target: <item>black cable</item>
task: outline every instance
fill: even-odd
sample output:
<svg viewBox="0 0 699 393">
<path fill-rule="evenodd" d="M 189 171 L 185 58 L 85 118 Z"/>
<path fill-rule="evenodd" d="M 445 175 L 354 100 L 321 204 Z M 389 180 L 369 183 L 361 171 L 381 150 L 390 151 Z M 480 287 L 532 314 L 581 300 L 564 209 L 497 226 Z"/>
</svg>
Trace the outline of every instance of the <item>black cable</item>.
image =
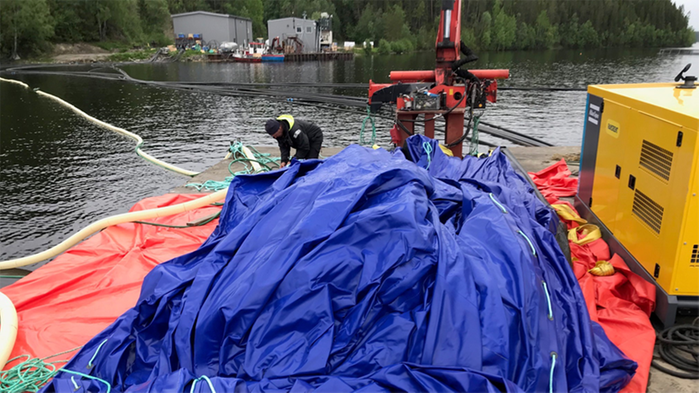
<svg viewBox="0 0 699 393">
<path fill-rule="evenodd" d="M 660 356 L 664 361 L 679 370 L 670 369 L 660 364 L 654 359 L 652 362 L 652 366 L 665 373 L 679 378 L 688 379 L 699 379 L 699 325 L 697 325 L 699 318 L 696 318 L 692 324 L 677 325 L 664 330 L 657 336 L 658 352 Z"/>
<path fill-rule="evenodd" d="M 289 92 L 276 90 L 264 91 L 257 89 L 235 89 L 234 86 L 273 86 L 273 84 L 211 82 L 149 81 L 137 79 L 130 76 L 123 70 L 114 65 L 102 63 L 95 63 L 92 71 L 57 71 L 41 70 L 41 68 L 49 68 L 70 67 L 63 64 L 41 65 L 33 65 L 8 68 L 0 71 L 12 74 L 42 74 L 86 77 L 106 80 L 128 82 L 157 87 L 161 87 L 187 91 L 193 91 L 197 90 L 205 92 L 236 97 L 256 97 L 299 105 L 352 113 L 362 117 L 366 113 L 343 108 L 323 105 L 318 105 L 323 103 L 349 107 L 366 107 L 366 101 L 360 97 L 306 93 L 302 97 L 298 98 L 298 92 Z M 491 132 L 486 129 L 480 130 L 484 133 L 509 140 L 519 145 L 549 146 L 550 144 L 528 136 L 497 126 L 484 122 L 480 124 L 496 129 Z M 400 129 L 408 135 L 413 135 L 402 122 L 411 122 L 411 120 L 404 120 L 397 123 Z M 391 116 L 374 115 L 377 117 L 395 121 L 395 111 Z M 114 73 L 96 72 L 90 72 L 104 69 L 112 69 Z M 339 87 L 344 84 L 327 84 L 327 86 Z M 359 84 L 347 84 L 351 87 L 358 87 Z M 432 119 L 438 119 L 443 116 L 436 116 Z M 305 83 L 299 83 L 293 85 L 300 86 Z M 289 97 L 292 93 L 296 97 Z"/>
<path fill-rule="evenodd" d="M 510 87 L 498 86 L 497 90 L 510 91 L 546 91 L 550 92 L 561 91 L 587 91 L 587 88 L 583 87 L 579 88 L 574 87 L 570 88 L 561 87 L 563 88 L 551 87 Z"/>
<path fill-rule="evenodd" d="M 473 106 L 475 98 L 475 89 L 475 85 L 472 85 L 473 87 L 471 92 L 473 95 L 471 102 L 471 104 L 469 116 L 466 128 L 466 130 L 459 139 L 446 145 L 449 148 L 462 144 L 463 142 L 467 137 L 470 132 L 471 123 L 473 119 L 474 116 L 473 111 Z"/>
<path fill-rule="evenodd" d="M 462 144 L 463 142 L 468 136 L 470 132 L 471 127 L 471 123 L 472 117 L 469 117 L 469 118 L 468 122 L 466 126 L 466 130 L 462 135 L 460 138 L 453 142 L 445 145 L 445 146 L 449 148 Z"/>
<path fill-rule="evenodd" d="M 414 135 L 414 131 L 412 132 L 405 127 L 400 119 L 396 118 L 396 124 L 409 136 L 410 136 Z"/>
</svg>

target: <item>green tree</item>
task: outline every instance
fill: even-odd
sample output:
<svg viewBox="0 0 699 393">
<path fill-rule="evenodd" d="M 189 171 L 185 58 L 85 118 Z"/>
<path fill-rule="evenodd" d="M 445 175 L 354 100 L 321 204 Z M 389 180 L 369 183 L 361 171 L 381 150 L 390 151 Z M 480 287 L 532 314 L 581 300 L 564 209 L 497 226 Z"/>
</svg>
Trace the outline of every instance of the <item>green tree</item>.
<svg viewBox="0 0 699 393">
<path fill-rule="evenodd" d="M 536 47 L 536 31 L 534 27 L 529 25 L 525 22 L 521 22 L 518 26 L 516 36 L 517 49 L 521 49 L 525 50 L 532 49 Z"/>
<path fill-rule="evenodd" d="M 47 3 L 54 20 L 54 39 L 58 42 L 78 42 L 86 39 L 84 35 L 85 23 L 81 11 L 81 2 L 74 1 L 48 0 Z"/>
<path fill-rule="evenodd" d="M 502 0 L 496 0 L 496 1 L 493 7 L 493 17 L 494 17 L 492 29 L 491 28 L 492 33 L 493 47 L 497 50 L 504 50 L 512 48 L 516 38 L 516 32 L 517 24 L 515 16 L 509 16 L 502 7 Z"/>
<path fill-rule="evenodd" d="M 371 4 L 367 4 L 362 13 L 356 25 L 352 36 L 354 40 L 358 42 L 366 40 L 366 39 L 375 40 L 376 36 L 376 21 L 380 21 L 381 19 L 376 17 L 376 12 L 373 8 Z"/>
<path fill-rule="evenodd" d="M 1 0 L 0 5 L 0 43 L 2 51 L 6 52 L 9 47 L 12 59 L 19 59 L 19 52 L 35 52 L 41 49 L 46 43 L 48 38 L 52 37 L 54 33 L 53 19 L 50 14 L 48 5 L 45 0 Z"/>
<path fill-rule="evenodd" d="M 555 26 L 552 25 L 548 17 L 547 10 L 541 11 L 536 20 L 535 30 L 536 32 L 536 47 L 544 49 L 548 49 L 552 48 L 556 41 L 557 33 Z"/>
<path fill-rule="evenodd" d="M 167 0 L 169 10 L 171 14 L 175 14 L 179 13 L 190 12 L 200 10 L 207 11 L 211 11 L 211 10 L 204 0 Z"/>
<path fill-rule="evenodd" d="M 579 32 L 579 36 L 577 44 L 579 48 L 592 48 L 597 47 L 600 45 L 598 33 L 593 26 L 591 21 L 589 19 L 581 26 Z"/>
<path fill-rule="evenodd" d="M 143 38 L 143 32 L 138 9 L 138 0 L 112 0 L 108 2 L 112 16 L 108 24 L 112 32 L 112 37 L 118 39 L 126 40 L 128 42 L 140 42 Z M 99 2 L 106 2 L 105 0 Z"/>
<path fill-rule="evenodd" d="M 139 8 L 140 22 L 147 41 L 156 43 L 158 45 L 165 45 L 169 41 L 165 36 L 165 32 L 170 22 L 170 14 L 168 10 L 167 0 L 139 0 L 138 4 Z"/>
<path fill-rule="evenodd" d="M 580 35 L 580 28 L 579 19 L 577 13 L 574 13 L 569 22 L 561 28 L 561 44 L 565 47 L 571 48 L 578 47 L 578 43 L 580 42 L 579 33 Z"/>
<path fill-rule="evenodd" d="M 492 17 L 489 11 L 485 11 L 482 15 L 481 19 L 480 28 L 480 33 L 479 37 L 480 44 L 479 46 L 483 49 L 490 49 L 492 40 L 491 33 Z"/>
<path fill-rule="evenodd" d="M 473 29 L 469 28 L 462 28 L 461 37 L 461 41 L 466 45 L 471 48 L 474 48 L 478 46 L 478 42 L 474 32 Z"/>
<path fill-rule="evenodd" d="M 435 42 L 436 30 L 431 29 L 427 27 L 423 26 L 418 31 L 414 36 L 415 38 L 416 46 L 415 44 L 417 50 L 429 50 L 434 48 Z"/>
<path fill-rule="evenodd" d="M 409 14 L 411 21 L 410 26 L 413 31 L 418 31 L 425 19 L 425 1 L 418 0 L 416 5 L 411 9 Z"/>
<path fill-rule="evenodd" d="M 264 6 L 262 0 L 242 0 L 237 3 L 237 7 L 232 6 L 227 13 L 250 18 L 252 20 L 253 30 L 253 34 L 257 37 L 265 37 L 267 34 L 267 27 L 264 21 Z"/>
<path fill-rule="evenodd" d="M 171 40 L 166 35 L 170 21 L 169 14 L 201 10 L 249 17 L 253 22 L 253 33 L 258 37 L 265 36 L 267 20 L 291 16 L 317 18 L 322 11 L 333 15 L 333 36 L 339 40 L 350 38 L 357 42 L 384 39 L 395 44 L 397 50 L 433 48 L 441 9 L 441 0 L 130 0 L 0 0 L 0 50 L 7 55 L 13 52 L 26 53 L 49 47 L 50 42 L 66 42 L 116 40 L 131 44 L 150 42 L 162 44 Z M 462 38 L 470 46 L 483 50 L 532 49 L 551 48 L 559 45 L 568 48 L 604 46 L 678 46 L 691 44 L 694 40 L 686 11 L 669 0 L 464 0 L 462 4 Z"/>
<path fill-rule="evenodd" d="M 382 38 L 379 42 L 378 52 L 381 54 L 389 54 L 391 51 L 391 45 L 387 40 Z"/>
<path fill-rule="evenodd" d="M 404 37 L 405 29 L 404 31 L 405 21 L 405 13 L 402 7 L 398 3 L 383 13 L 383 23 L 385 27 L 384 36 L 388 41 L 396 41 Z"/>
</svg>

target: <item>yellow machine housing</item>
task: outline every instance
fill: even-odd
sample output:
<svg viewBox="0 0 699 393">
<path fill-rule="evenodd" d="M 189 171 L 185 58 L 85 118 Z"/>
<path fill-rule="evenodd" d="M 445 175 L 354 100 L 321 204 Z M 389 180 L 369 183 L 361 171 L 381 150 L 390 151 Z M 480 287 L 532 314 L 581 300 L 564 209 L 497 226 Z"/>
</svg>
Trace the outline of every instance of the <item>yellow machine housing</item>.
<svg viewBox="0 0 699 393">
<path fill-rule="evenodd" d="M 654 84 L 600 85 L 589 86 L 580 180 L 579 198 L 615 238 L 649 274 L 669 296 L 699 296 L 699 89 L 678 88 L 679 84 Z"/>
</svg>

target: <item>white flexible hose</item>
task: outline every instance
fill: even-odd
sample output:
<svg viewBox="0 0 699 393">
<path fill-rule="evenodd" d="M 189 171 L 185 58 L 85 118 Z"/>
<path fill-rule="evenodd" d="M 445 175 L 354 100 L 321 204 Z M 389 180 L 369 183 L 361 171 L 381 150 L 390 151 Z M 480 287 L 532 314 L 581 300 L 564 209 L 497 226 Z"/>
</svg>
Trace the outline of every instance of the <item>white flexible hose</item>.
<svg viewBox="0 0 699 393">
<path fill-rule="evenodd" d="M 228 189 L 225 189 L 195 200 L 175 205 L 159 208 L 128 213 L 108 217 L 97 221 L 84 228 L 59 244 L 45 251 L 25 257 L 8 260 L 0 262 L 0 270 L 3 270 L 25 266 L 40 262 L 53 257 L 67 250 L 84 239 L 96 232 L 113 225 L 167 216 L 200 208 L 223 199 L 225 199 Z"/>
<path fill-rule="evenodd" d="M 138 135 L 130 132 L 122 128 L 117 127 L 102 121 L 91 116 L 69 103 L 56 96 L 38 90 L 37 93 L 41 95 L 56 101 L 91 122 L 99 126 L 127 136 L 135 140 L 137 144 L 136 152 L 145 159 L 174 172 L 189 176 L 194 176 L 199 173 L 180 168 L 155 158 L 146 153 L 140 149 L 140 146 L 143 142 L 142 138 Z"/>
<path fill-rule="evenodd" d="M 136 151 L 138 155 L 151 162 L 164 168 L 174 172 L 189 176 L 194 176 L 198 174 L 198 172 L 191 171 L 184 169 L 175 166 L 155 158 L 144 152 L 140 147 L 143 143 L 142 138 L 138 135 L 130 132 L 122 128 L 117 127 L 93 117 L 69 103 L 54 95 L 38 90 L 35 92 L 40 95 L 51 99 L 66 107 L 89 121 L 103 128 L 122 134 L 135 140 L 137 144 Z M 28 88 L 30 87 L 22 82 L 11 79 L 0 78 L 1 81 L 18 84 Z"/>
<path fill-rule="evenodd" d="M 25 257 L 0 262 L 0 270 L 20 267 L 34 264 L 53 257 L 65 251 L 89 236 L 96 232 L 113 225 L 171 215 L 202 207 L 225 198 L 227 193 L 227 188 L 196 200 L 172 206 L 117 215 L 96 221 L 57 245 L 45 251 Z M 122 134 L 134 139 L 140 145 L 143 141 L 139 136 L 121 128 L 113 126 L 89 115 L 67 102 L 55 96 L 38 90 L 37 93 L 58 102 L 94 123 L 100 126 Z M 184 170 L 158 160 L 141 151 L 142 156 L 166 168 L 192 176 L 198 173 Z M 261 171 L 261 167 L 250 149 L 243 147 L 243 152 L 252 163 L 255 172 Z M 0 78 L 1 81 L 19 84 L 29 88 L 29 86 L 21 82 L 9 79 Z"/>
<path fill-rule="evenodd" d="M 0 81 L 12 83 L 20 85 L 26 88 L 29 88 L 29 86 L 23 82 L 12 79 L 10 79 L 0 78 Z"/>
<path fill-rule="evenodd" d="M 0 292 L 0 370 L 2 370 L 7 362 L 14 346 L 18 329 L 18 319 L 15 307 L 11 301 L 7 296 Z"/>
<path fill-rule="evenodd" d="M 254 170 L 254 174 L 259 172 L 263 169 L 262 168 L 258 161 L 255 160 L 255 156 L 249 148 L 243 145 L 242 149 L 243 153 L 247 156 L 247 158 L 253 161 L 250 161 Z"/>
</svg>

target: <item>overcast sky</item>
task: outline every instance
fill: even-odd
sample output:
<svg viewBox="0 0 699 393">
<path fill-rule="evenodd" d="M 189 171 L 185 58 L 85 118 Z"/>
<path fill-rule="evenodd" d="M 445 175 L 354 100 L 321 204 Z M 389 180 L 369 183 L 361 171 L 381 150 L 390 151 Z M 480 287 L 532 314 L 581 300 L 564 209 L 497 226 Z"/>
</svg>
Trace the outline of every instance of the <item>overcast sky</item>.
<svg viewBox="0 0 699 393">
<path fill-rule="evenodd" d="M 696 31 L 699 31 L 699 0 L 672 0 L 677 5 L 683 5 L 685 12 L 689 11 L 691 13 L 689 23 L 692 28 Z"/>
</svg>

